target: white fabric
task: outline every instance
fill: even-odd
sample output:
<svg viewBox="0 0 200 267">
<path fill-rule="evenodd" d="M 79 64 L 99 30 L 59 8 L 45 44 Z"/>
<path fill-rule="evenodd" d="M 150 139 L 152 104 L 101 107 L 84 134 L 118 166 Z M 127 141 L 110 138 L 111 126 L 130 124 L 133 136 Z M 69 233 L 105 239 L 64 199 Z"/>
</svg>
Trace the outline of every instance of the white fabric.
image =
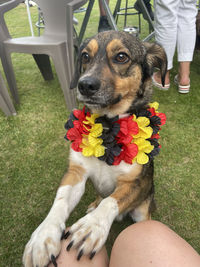
<svg viewBox="0 0 200 267">
<path fill-rule="evenodd" d="M 176 47 L 177 47 L 178 59 L 179 62 L 188 61 L 192 61 L 195 44 L 196 36 L 196 14 L 197 16 L 196 0 L 154 0 L 155 18 L 155 38 L 156 42 L 162 45 L 166 52 L 168 60 L 168 70 L 173 67 L 173 58 Z"/>
</svg>

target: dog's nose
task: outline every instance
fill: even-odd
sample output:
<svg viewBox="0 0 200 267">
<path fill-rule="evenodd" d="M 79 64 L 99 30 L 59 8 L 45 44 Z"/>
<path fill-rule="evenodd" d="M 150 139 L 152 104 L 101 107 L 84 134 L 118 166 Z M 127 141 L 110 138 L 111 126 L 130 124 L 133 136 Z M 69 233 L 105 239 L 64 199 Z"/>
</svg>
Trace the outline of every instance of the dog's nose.
<svg viewBox="0 0 200 267">
<path fill-rule="evenodd" d="M 78 84 L 78 88 L 81 94 L 87 96 L 91 96 L 99 89 L 101 84 L 99 80 L 97 78 L 93 77 L 85 77 L 81 79 L 80 79 Z"/>
</svg>

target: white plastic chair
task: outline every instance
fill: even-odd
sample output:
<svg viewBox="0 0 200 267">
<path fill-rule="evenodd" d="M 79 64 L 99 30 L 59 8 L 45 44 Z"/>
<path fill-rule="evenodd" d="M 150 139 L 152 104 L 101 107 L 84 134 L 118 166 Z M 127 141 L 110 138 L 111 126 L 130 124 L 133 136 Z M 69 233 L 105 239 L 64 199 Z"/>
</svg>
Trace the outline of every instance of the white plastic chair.
<svg viewBox="0 0 200 267">
<path fill-rule="evenodd" d="M 3 41 L 3 46 L 4 52 L 8 65 L 12 68 L 11 53 L 14 52 L 34 54 L 45 54 L 49 55 L 52 59 L 54 63 L 55 67 L 64 95 L 67 106 L 70 110 L 76 106 L 75 92 L 69 89 L 69 86 L 73 69 L 74 69 L 73 55 L 73 51 L 70 50 L 73 46 L 73 38 L 69 38 L 68 34 L 69 30 L 73 32 L 73 22 L 71 18 L 73 15 L 67 16 L 67 6 L 69 2 L 72 7 L 74 1 L 74 8 L 77 8 L 83 5 L 88 1 L 84 0 L 58 0 L 36 0 L 36 2 L 41 9 L 43 13 L 45 23 L 45 27 L 44 34 L 38 37 L 31 37 L 11 38 L 8 32 L 5 22 L 2 18 L 2 16 L 6 10 L 6 8 L 0 12 L 0 21 L 1 27 L 4 31 L 7 39 Z M 10 2 L 0 5 L 3 6 L 9 4 L 19 4 L 20 0 L 11 0 Z M 12 93 L 14 97 L 17 95 L 17 87 L 14 87 Z"/>
<path fill-rule="evenodd" d="M 15 115 L 16 115 L 16 112 L 10 97 L 7 90 L 6 85 L 0 72 L 0 106 L 1 110 L 5 113 L 6 116 Z"/>
</svg>

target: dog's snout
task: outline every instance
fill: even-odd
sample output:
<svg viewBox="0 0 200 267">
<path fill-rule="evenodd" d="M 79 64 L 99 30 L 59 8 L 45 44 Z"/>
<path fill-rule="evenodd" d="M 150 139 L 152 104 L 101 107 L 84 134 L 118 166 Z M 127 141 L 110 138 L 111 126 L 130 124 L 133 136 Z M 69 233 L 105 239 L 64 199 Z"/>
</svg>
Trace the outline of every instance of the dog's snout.
<svg viewBox="0 0 200 267">
<path fill-rule="evenodd" d="M 87 96 L 92 96 L 99 89 L 101 84 L 99 80 L 97 78 L 93 77 L 87 77 L 80 79 L 80 80 L 78 84 L 78 88 L 81 94 Z"/>
</svg>

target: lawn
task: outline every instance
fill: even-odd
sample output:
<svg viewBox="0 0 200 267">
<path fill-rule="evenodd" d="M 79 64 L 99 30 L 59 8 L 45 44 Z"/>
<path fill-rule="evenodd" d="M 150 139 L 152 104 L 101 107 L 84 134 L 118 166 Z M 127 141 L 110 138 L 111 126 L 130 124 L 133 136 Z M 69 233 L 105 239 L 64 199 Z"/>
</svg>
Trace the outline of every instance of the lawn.
<svg viewBox="0 0 200 267">
<path fill-rule="evenodd" d="M 66 108 L 62 91 L 53 67 L 55 79 L 49 82 L 43 80 L 31 55 L 13 54 L 13 60 L 20 98 L 20 105 L 16 105 L 17 116 L 6 118 L 0 110 L 0 223 L 1 227 L 0 238 L 0 266 L 15 267 L 20 266 L 24 247 L 32 232 L 46 216 L 51 206 L 62 176 L 67 171 L 69 145 L 64 139 L 65 132 L 64 125 L 69 114 Z M 174 68 L 171 74 L 171 88 L 166 93 L 155 89 L 153 99 L 160 103 L 160 111 L 165 112 L 167 116 L 167 122 L 161 133 L 161 140 L 162 148 L 160 154 L 155 160 L 155 184 L 157 209 L 152 218 L 158 220 L 169 226 L 185 239 L 200 253 L 200 167 L 199 163 L 200 153 L 200 59 L 200 53 L 195 52 L 194 59 L 191 68 L 191 92 L 186 95 L 180 95 L 172 81 L 177 71 L 177 63 L 175 57 Z M 30 34 L 25 7 L 22 3 L 20 6 L 6 15 L 6 20 L 14 37 Z M 96 198 L 92 185 L 88 182 L 85 194 L 81 202 L 72 214 L 67 224 L 70 225 L 84 214 L 90 202 Z M 128 219 L 121 223 L 114 223 L 107 242 L 109 251 L 114 240 L 119 232 L 132 222 Z M 86 34 L 87 37 L 96 33 L 98 24 L 98 6 L 96 1 Z M 31 7 L 33 21 L 37 21 L 37 8 Z M 148 32 L 147 24 L 143 22 L 142 37 Z M 81 21 L 83 17 L 83 12 L 75 16 Z M 123 21 L 121 17 L 118 25 L 122 28 Z M 130 27 L 133 23 L 129 19 Z"/>
</svg>

